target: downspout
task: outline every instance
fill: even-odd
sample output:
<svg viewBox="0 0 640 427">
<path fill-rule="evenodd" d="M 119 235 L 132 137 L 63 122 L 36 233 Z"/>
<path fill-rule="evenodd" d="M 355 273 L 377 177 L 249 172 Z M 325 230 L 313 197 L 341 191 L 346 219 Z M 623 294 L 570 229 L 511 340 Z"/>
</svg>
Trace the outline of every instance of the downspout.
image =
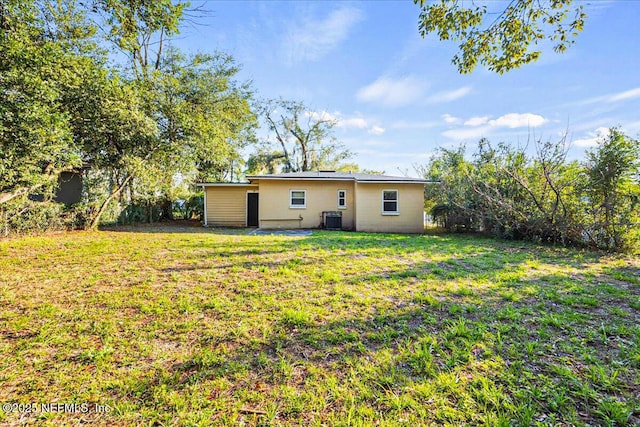
<svg viewBox="0 0 640 427">
<path fill-rule="evenodd" d="M 207 187 L 205 186 L 203 186 L 204 195 L 203 199 L 204 215 L 204 226 L 206 227 L 208 226 L 207 211 Z"/>
<path fill-rule="evenodd" d="M 354 179 L 353 188 L 353 231 L 358 231 L 358 224 L 357 220 L 358 216 L 358 181 Z"/>
</svg>

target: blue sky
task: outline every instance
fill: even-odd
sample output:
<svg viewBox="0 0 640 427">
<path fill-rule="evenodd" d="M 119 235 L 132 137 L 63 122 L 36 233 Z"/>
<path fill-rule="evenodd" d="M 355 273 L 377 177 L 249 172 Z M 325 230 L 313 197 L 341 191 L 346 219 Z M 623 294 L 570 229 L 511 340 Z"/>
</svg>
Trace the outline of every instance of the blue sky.
<svg viewBox="0 0 640 427">
<path fill-rule="evenodd" d="M 206 1 L 203 6 L 211 12 L 198 25 L 185 27 L 173 44 L 189 53 L 223 51 L 233 55 L 242 68 L 240 79 L 251 80 L 259 98 L 282 98 L 302 101 L 316 113 L 334 117 L 338 122 L 333 135 L 355 154 L 354 161 L 364 168 L 380 170 L 392 175 L 415 174 L 413 165 L 424 164 L 438 147 L 452 147 L 465 143 L 471 147 L 482 137 L 524 146 L 529 139 L 557 139 L 566 132 L 571 143 L 569 157 L 581 159 L 585 152 L 608 127 L 619 126 L 632 137 L 640 137 L 640 1 L 620 0 L 583 2 L 589 16 L 584 31 L 565 54 L 556 54 L 548 47 L 539 61 L 500 76 L 479 67 L 471 75 L 460 75 L 450 61 L 457 49 L 455 43 L 441 42 L 433 35 L 423 39 L 417 31 L 418 7 L 411 1 L 284 1 Z"/>
</svg>

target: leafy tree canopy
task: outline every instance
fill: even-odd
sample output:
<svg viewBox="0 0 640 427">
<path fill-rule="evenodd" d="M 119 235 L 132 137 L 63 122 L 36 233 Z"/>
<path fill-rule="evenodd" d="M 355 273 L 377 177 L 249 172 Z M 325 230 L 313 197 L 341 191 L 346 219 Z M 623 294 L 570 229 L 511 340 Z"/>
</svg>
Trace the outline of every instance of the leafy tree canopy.
<svg viewBox="0 0 640 427">
<path fill-rule="evenodd" d="M 438 222 L 451 231 L 480 231 L 499 237 L 514 239 L 524 239 L 569 245 L 587 246 L 614 251 L 640 250 L 640 143 L 614 128 L 610 130 L 609 135 L 600 139 L 596 148 L 587 152 L 587 162 L 568 161 L 566 140 L 535 142 L 535 155 L 528 155 L 525 148 L 515 148 L 502 142 L 494 146 L 486 139 L 480 140 L 471 160 L 466 160 L 464 147 L 457 150 L 440 150 L 426 167 L 420 169 L 424 177 L 435 181 L 435 185 L 427 185 L 425 193 L 431 213 Z"/>
<path fill-rule="evenodd" d="M 640 221 L 640 141 L 629 137 L 616 128 L 611 128 L 608 135 L 600 138 L 598 146 L 587 152 L 586 173 L 587 197 L 591 205 L 590 215 L 598 223 L 591 232 L 598 241 L 602 242 L 602 246 L 608 249 L 625 248 L 631 245 L 630 241 L 640 239 L 639 225 Z M 631 235 L 628 230 L 630 224 L 633 228 L 635 235 Z"/>
<path fill-rule="evenodd" d="M 92 40 L 95 28 L 85 23 L 81 12 L 75 9 L 73 2 L 43 2 L 9 0 L 0 5 L 0 127 L 0 204 L 36 190 L 52 188 L 58 173 L 81 164 L 81 141 L 76 137 L 90 126 L 83 107 L 95 97 L 95 88 L 104 83 L 106 74 L 103 68 L 103 59 Z"/>
<path fill-rule="evenodd" d="M 456 0 L 413 0 L 420 8 L 418 28 L 421 35 L 425 37 L 430 33 L 434 33 L 442 40 L 452 40 L 460 43 L 458 52 L 451 60 L 461 73 L 471 73 L 479 63 L 500 74 L 537 60 L 541 53 L 539 45 L 546 41 L 552 43 L 554 51 L 563 52 L 575 42 L 575 38 L 583 29 L 586 16 L 583 5 L 574 5 L 574 0 L 512 0 L 508 2 L 480 2 Z M 502 9 L 493 13 L 498 3 Z"/>
<path fill-rule="evenodd" d="M 129 57 L 129 63 L 137 78 L 147 78 L 150 71 L 159 68 L 162 59 L 163 49 L 169 37 L 179 33 L 179 27 L 188 3 L 169 0 L 96 0 L 95 9 L 102 17 L 107 27 L 106 39 L 114 46 Z"/>
<path fill-rule="evenodd" d="M 129 200 L 134 196 L 135 180 L 153 184 L 152 197 L 169 196 L 172 178 L 181 173 L 184 181 L 217 177 L 239 156 L 239 149 L 252 139 L 257 116 L 250 110 L 251 88 L 235 79 L 239 68 L 231 56 L 224 54 L 199 54 L 188 57 L 168 45 L 167 37 L 177 34 L 186 2 L 136 0 L 99 0 L 84 2 L 69 0 L 5 0 L 0 6 L 0 203 L 56 186 L 58 173 L 86 164 L 105 178 L 103 188 L 92 186 L 91 192 L 100 192 L 100 196 L 88 195 L 96 205 L 90 216 L 92 225 L 96 225 L 110 201 L 120 197 L 129 184 Z M 108 66 L 105 47 L 110 44 L 126 55 L 126 64 L 131 72 Z"/>
<path fill-rule="evenodd" d="M 341 145 L 332 134 L 332 130 L 336 123 L 332 118 L 310 111 L 302 102 L 277 99 L 263 102 L 258 109 L 270 132 L 261 149 L 248 160 L 248 173 L 275 172 L 278 168 L 283 172 L 295 172 L 315 170 L 323 168 L 332 169 L 337 169 L 342 162 L 352 157 L 352 153 Z"/>
</svg>

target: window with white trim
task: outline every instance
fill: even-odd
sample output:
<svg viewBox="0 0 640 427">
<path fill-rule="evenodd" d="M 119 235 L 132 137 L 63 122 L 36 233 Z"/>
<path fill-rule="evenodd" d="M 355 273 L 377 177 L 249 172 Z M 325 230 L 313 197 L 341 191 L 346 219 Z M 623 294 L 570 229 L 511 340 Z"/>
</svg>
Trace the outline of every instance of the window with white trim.
<svg viewBox="0 0 640 427">
<path fill-rule="evenodd" d="M 382 214 L 399 214 L 398 205 L 398 190 L 382 190 Z"/>
<path fill-rule="evenodd" d="M 346 190 L 338 190 L 337 195 L 337 205 L 338 209 L 346 209 Z"/>
<path fill-rule="evenodd" d="M 290 190 L 290 208 L 306 208 L 306 190 Z"/>
</svg>

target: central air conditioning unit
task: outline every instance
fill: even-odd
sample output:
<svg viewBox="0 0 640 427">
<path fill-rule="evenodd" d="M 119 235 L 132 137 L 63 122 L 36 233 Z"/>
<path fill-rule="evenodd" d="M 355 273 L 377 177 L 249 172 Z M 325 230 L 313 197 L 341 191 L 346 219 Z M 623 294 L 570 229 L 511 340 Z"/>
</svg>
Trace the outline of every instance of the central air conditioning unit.
<svg viewBox="0 0 640 427">
<path fill-rule="evenodd" d="M 336 211 L 325 211 L 322 213 L 323 217 L 323 222 L 325 230 L 342 230 L 342 212 Z"/>
</svg>

